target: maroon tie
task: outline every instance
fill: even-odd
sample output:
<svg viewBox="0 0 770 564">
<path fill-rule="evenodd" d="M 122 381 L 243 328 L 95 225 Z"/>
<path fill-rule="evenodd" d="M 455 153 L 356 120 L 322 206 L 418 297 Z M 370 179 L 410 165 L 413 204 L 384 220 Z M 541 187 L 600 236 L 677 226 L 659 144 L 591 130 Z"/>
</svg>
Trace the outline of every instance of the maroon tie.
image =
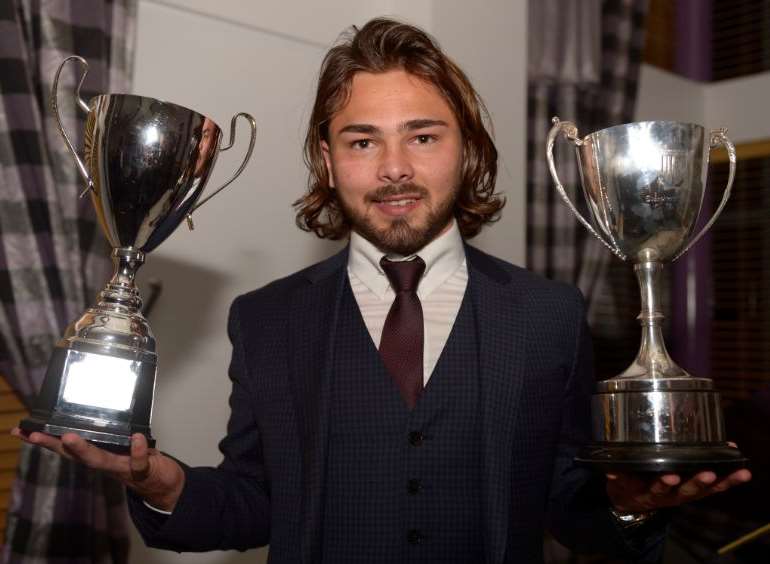
<svg viewBox="0 0 770 564">
<path fill-rule="evenodd" d="M 423 387 L 423 312 L 416 290 L 426 266 L 423 260 L 418 257 L 412 260 L 396 262 L 390 261 L 383 257 L 380 263 L 388 278 L 396 296 L 385 321 L 379 351 L 387 370 L 398 386 L 403 397 L 410 409 L 414 407 Z"/>
</svg>

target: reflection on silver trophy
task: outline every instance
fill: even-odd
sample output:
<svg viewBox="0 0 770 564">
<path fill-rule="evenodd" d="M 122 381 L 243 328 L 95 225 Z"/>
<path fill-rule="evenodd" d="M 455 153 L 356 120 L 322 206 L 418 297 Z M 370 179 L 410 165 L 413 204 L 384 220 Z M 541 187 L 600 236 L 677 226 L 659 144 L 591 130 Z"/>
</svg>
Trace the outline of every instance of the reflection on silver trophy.
<svg viewBox="0 0 770 564">
<path fill-rule="evenodd" d="M 726 470 L 744 465 L 747 461 L 738 450 L 729 446 L 726 441 L 719 395 L 710 379 L 690 376 L 669 357 L 662 337 L 661 276 L 664 264 L 676 260 L 698 241 L 713 224 L 729 198 L 735 171 L 735 149 L 723 130 L 713 130 L 708 140 L 710 147 L 704 149 L 705 128 L 694 124 L 660 121 L 633 123 L 607 128 L 580 138 L 575 124 L 554 118 L 547 142 L 547 155 L 550 171 L 560 195 L 581 223 L 620 259 L 633 262 L 641 291 L 642 310 L 639 317 L 642 327 L 641 345 L 635 361 L 619 376 L 598 383 L 597 392 L 592 398 L 593 442 L 579 454 L 577 461 L 607 470 L 655 471 Z M 730 162 L 728 183 L 716 212 L 697 234 L 693 233 L 702 206 L 709 149 L 726 147 Z M 575 146 L 583 188 L 592 222 L 583 217 L 568 196 L 559 180 L 553 158 L 554 143 L 560 134 Z"/>
<path fill-rule="evenodd" d="M 252 116 L 241 112 L 232 118 L 228 146 L 221 147 L 223 132 L 212 119 L 186 108 L 152 98 L 120 94 L 98 95 L 86 103 L 79 94 L 89 66 L 84 59 L 74 56 L 64 60 L 56 73 L 51 96 L 51 105 L 61 133 L 87 186 L 81 197 L 89 192 L 100 224 L 113 249 L 114 275 L 97 299 L 97 303 L 67 327 L 50 360 L 45 379 L 30 417 L 19 423 L 24 432 L 40 431 L 58 436 L 70 431 L 111 450 L 126 451 L 130 445 L 130 434 L 140 432 L 154 445 L 150 429 L 156 368 L 156 341 L 141 311 L 142 302 L 135 284 L 136 272 L 145 260 L 145 254 L 159 246 L 185 218 L 192 230 L 192 213 L 241 174 L 253 152 L 257 126 Z M 86 67 L 74 95 L 78 106 L 87 113 L 84 159 L 80 159 L 63 128 L 57 105 L 58 80 L 63 67 L 73 58 Z M 220 152 L 233 147 L 237 117 L 243 117 L 250 125 L 251 135 L 246 155 L 234 175 L 206 198 L 198 202 Z"/>
</svg>

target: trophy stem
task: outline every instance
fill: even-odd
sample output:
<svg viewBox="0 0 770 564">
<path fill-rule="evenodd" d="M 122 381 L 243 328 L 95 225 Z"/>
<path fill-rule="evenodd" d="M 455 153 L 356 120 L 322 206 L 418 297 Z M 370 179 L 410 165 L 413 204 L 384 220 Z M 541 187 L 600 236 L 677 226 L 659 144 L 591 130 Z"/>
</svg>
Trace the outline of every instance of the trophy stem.
<svg viewBox="0 0 770 564">
<path fill-rule="evenodd" d="M 664 340 L 662 329 L 665 316 L 662 309 L 661 290 L 661 279 L 664 266 L 660 261 L 648 261 L 635 264 L 634 269 L 640 286 L 642 307 L 641 312 L 637 318 L 642 326 L 642 335 L 640 348 L 636 358 L 629 368 L 620 375 L 621 378 L 638 378 L 649 379 L 672 378 L 691 378 L 688 374 L 672 360 L 667 351 Z"/>
<path fill-rule="evenodd" d="M 144 262 L 145 256 L 143 252 L 130 248 L 113 248 L 112 255 L 114 267 L 114 273 L 112 278 L 105 288 L 99 295 L 98 308 L 106 308 L 128 314 L 136 314 L 141 312 L 142 301 L 135 283 L 136 273 Z"/>
</svg>

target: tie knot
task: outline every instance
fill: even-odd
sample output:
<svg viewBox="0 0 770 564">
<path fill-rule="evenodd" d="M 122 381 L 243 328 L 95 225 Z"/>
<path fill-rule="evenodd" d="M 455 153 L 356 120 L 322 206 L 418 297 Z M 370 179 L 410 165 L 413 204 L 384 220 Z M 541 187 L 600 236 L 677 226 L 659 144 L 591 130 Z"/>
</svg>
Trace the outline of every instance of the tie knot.
<svg viewBox="0 0 770 564">
<path fill-rule="evenodd" d="M 426 267 L 425 263 L 418 255 L 414 260 L 398 261 L 391 261 L 384 257 L 381 259 L 380 264 L 386 274 L 395 293 L 404 292 L 415 292 Z"/>
</svg>

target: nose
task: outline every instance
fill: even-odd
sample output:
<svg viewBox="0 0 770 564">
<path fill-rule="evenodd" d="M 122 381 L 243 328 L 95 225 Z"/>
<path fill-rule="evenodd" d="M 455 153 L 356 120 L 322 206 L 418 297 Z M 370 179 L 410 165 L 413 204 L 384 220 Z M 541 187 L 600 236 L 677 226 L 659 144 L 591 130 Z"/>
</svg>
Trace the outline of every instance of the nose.
<svg viewBox="0 0 770 564">
<path fill-rule="evenodd" d="M 394 144 L 385 146 L 380 159 L 378 174 L 380 181 L 395 184 L 412 180 L 414 173 L 413 167 L 408 154 L 407 149 L 400 144 Z"/>
</svg>

